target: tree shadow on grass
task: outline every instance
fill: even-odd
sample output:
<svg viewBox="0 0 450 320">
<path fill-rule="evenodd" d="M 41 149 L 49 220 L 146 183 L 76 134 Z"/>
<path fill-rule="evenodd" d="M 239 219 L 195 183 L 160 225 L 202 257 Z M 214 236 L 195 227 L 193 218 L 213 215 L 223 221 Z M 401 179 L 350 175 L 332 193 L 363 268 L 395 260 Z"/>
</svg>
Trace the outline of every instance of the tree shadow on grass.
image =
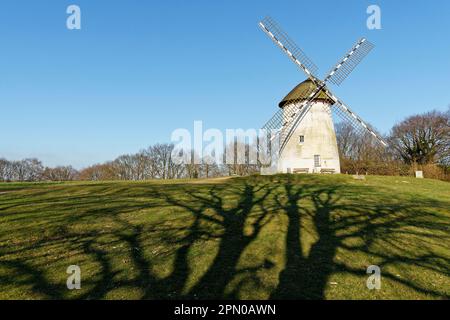
<svg viewBox="0 0 450 320">
<path fill-rule="evenodd" d="M 345 262 L 336 260 L 337 250 L 345 250 L 351 253 L 364 253 L 379 265 L 383 271 L 386 267 L 403 264 L 410 268 L 420 266 L 430 271 L 438 272 L 448 279 L 443 282 L 440 290 L 430 290 L 408 280 L 398 278 L 387 270 L 382 273 L 383 278 L 435 298 L 450 297 L 442 291 L 449 283 L 450 259 L 446 256 L 440 257 L 431 252 L 415 252 L 417 248 L 408 241 L 415 236 L 425 236 L 419 230 L 428 229 L 427 237 L 436 237 L 443 241 L 443 247 L 449 243 L 450 220 L 430 220 L 433 214 L 424 209 L 431 206 L 445 208 L 445 203 L 439 203 L 425 199 L 416 199 L 415 203 L 402 202 L 384 203 L 362 202 L 346 204 L 342 199 L 345 187 L 339 186 L 324 188 L 319 187 L 307 188 L 295 185 L 295 179 L 287 178 L 285 187 L 287 203 L 283 204 L 278 200 L 278 205 L 284 208 L 289 220 L 286 236 L 286 265 L 279 277 L 279 286 L 271 293 L 271 298 L 280 299 L 324 299 L 330 276 L 335 272 L 347 273 L 363 278 L 367 277 L 366 268 L 370 263 L 366 261 L 366 265 L 358 269 Z M 302 230 L 301 219 L 311 218 L 318 239 L 311 245 L 308 254 L 302 253 Z M 302 201 L 312 203 L 312 209 L 301 205 Z M 361 239 L 360 244 L 349 244 L 355 239 Z M 393 254 L 389 248 L 395 248 L 399 253 Z M 401 233 L 405 237 L 397 237 Z M 375 241 L 379 247 L 374 246 Z"/>
<path fill-rule="evenodd" d="M 92 205 L 81 214 L 83 221 L 99 219 L 113 225 L 112 229 L 84 232 L 76 231 L 66 228 L 54 237 L 36 242 L 29 250 L 59 244 L 69 250 L 81 250 L 84 256 L 99 265 L 98 278 L 85 280 L 91 285 L 76 298 L 89 299 L 101 299 L 117 288 L 139 289 L 144 299 L 234 299 L 243 297 L 243 291 L 265 291 L 267 297 L 275 299 L 325 299 L 331 275 L 338 272 L 361 277 L 367 275 L 364 266 L 337 259 L 338 251 L 343 250 L 349 254 L 365 254 L 384 269 L 401 264 L 407 267 L 419 267 L 448 279 L 450 262 L 447 255 L 424 249 L 416 251 L 417 245 L 409 242 L 412 237 L 427 239 L 434 244 L 437 239 L 448 244 L 449 220 L 429 211 L 429 207 L 443 209 L 447 204 L 425 199 L 418 199 L 413 203 L 392 199 L 388 203 L 348 200 L 350 194 L 368 192 L 369 187 L 334 184 L 325 187 L 313 177 L 288 176 L 238 178 L 221 185 L 204 185 L 150 186 L 122 200 L 122 191 L 108 192 L 108 199 L 116 199 L 105 208 L 94 199 L 95 193 L 86 197 Z M 70 296 L 61 284 L 55 284 L 48 280 L 43 272 L 26 260 L 9 260 L 0 258 L 0 266 L 7 269 L 44 298 L 66 298 Z M 383 277 L 419 293 L 438 298 L 448 298 L 448 294 L 439 289 L 433 289 L 410 279 L 399 278 L 391 272 L 384 272 Z M 128 256 L 131 264 L 118 266 L 111 249 L 112 245 L 123 248 L 122 253 Z M 133 221 L 134 214 L 144 211 L 153 216 L 164 209 L 168 214 L 161 219 Z M 258 261 L 248 261 L 248 252 L 259 246 L 273 246 L 272 251 L 255 253 Z M 269 231 L 284 242 L 281 253 L 276 245 L 263 242 Z M 73 217 L 60 216 L 53 224 L 76 223 Z M 164 264 L 164 272 L 156 272 L 164 257 L 171 261 Z M 131 266 L 135 272 L 130 276 L 120 277 L 121 271 L 126 272 Z M 274 285 L 268 284 L 264 277 L 275 278 Z M 0 283 L 7 284 L 10 279 L 1 276 Z M 199 245 L 210 251 L 199 254 Z M 104 235 L 112 239 L 105 244 Z"/>
<path fill-rule="evenodd" d="M 217 194 L 215 188 L 212 188 L 208 196 L 199 195 L 192 192 L 187 192 L 197 203 L 201 204 L 199 209 L 186 204 L 174 198 L 166 197 L 166 201 L 176 206 L 182 207 L 190 211 L 195 217 L 196 221 L 203 218 L 209 221 L 213 225 L 210 230 L 218 230 L 219 236 L 214 232 L 206 235 L 210 238 L 215 237 L 220 240 L 216 254 L 212 262 L 207 270 L 200 278 L 187 296 L 191 298 L 203 299 L 216 297 L 227 298 L 233 298 L 233 296 L 225 293 L 226 287 L 235 276 L 239 260 L 243 252 L 247 247 L 258 235 L 263 227 L 272 220 L 268 211 L 254 216 L 251 222 L 249 221 L 254 207 L 262 204 L 271 193 L 274 187 L 267 184 L 259 185 L 254 185 L 246 182 L 242 187 L 235 191 L 239 196 L 236 205 L 228 208 L 223 198 Z M 215 215 L 205 215 L 205 209 L 212 209 Z M 247 226 L 252 231 L 245 234 L 244 229 Z M 208 233 L 204 231 L 203 234 Z"/>
<path fill-rule="evenodd" d="M 276 290 L 272 293 L 271 297 L 277 299 L 319 299 L 323 298 L 324 290 L 326 286 L 328 277 L 333 271 L 333 259 L 335 255 L 338 244 L 337 238 L 331 225 L 331 214 L 339 199 L 334 196 L 337 188 L 330 188 L 317 190 L 309 194 L 310 190 L 302 187 L 296 188 L 292 181 L 288 180 L 284 187 L 287 199 L 286 204 L 281 203 L 277 196 L 277 204 L 284 209 L 289 220 L 286 235 L 286 264 L 284 270 L 280 273 L 279 280 L 279 284 Z M 303 229 L 301 224 L 302 218 L 306 215 L 311 215 L 318 234 L 319 238 L 311 247 L 308 256 L 303 256 L 302 239 L 301 233 Z M 311 210 L 301 207 L 300 202 L 303 198 L 311 198 L 315 208 Z"/>
</svg>

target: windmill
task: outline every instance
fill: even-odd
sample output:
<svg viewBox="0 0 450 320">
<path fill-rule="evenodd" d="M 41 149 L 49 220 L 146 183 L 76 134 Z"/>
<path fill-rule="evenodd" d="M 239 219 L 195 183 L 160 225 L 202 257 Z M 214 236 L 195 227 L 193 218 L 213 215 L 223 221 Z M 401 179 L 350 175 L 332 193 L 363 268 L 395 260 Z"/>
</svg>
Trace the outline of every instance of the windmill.
<svg viewBox="0 0 450 320">
<path fill-rule="evenodd" d="M 278 160 L 269 167 L 262 167 L 261 174 L 314 172 L 325 173 L 340 173 L 339 156 L 333 120 L 333 115 L 347 122 L 358 134 L 370 136 L 385 147 L 386 144 L 377 132 L 365 122 L 336 96 L 330 90 L 326 85 L 329 81 L 339 86 L 353 70 L 372 49 L 373 45 L 362 37 L 341 60 L 325 77 L 323 81 L 316 76 L 317 67 L 271 17 L 266 17 L 259 23 L 260 27 L 271 39 L 306 75 L 307 79 L 295 87 L 279 104 L 279 110 L 274 115 L 262 128 L 275 134 L 271 140 L 276 142 L 278 149 Z"/>
</svg>

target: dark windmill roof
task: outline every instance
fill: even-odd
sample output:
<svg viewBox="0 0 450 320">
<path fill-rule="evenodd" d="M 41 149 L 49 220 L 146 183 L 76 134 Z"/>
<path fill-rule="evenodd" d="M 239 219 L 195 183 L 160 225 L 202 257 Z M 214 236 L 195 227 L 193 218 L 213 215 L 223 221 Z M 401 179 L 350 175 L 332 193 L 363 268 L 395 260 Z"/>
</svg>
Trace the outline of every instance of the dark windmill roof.
<svg viewBox="0 0 450 320">
<path fill-rule="evenodd" d="M 296 102 L 304 100 L 308 98 L 308 97 L 317 87 L 311 79 L 307 79 L 298 85 L 286 95 L 283 99 L 279 104 L 280 109 L 285 105 L 291 102 Z M 327 101 L 332 104 L 334 103 L 333 99 L 329 97 L 323 89 L 319 93 L 314 100 L 323 100 Z"/>
</svg>

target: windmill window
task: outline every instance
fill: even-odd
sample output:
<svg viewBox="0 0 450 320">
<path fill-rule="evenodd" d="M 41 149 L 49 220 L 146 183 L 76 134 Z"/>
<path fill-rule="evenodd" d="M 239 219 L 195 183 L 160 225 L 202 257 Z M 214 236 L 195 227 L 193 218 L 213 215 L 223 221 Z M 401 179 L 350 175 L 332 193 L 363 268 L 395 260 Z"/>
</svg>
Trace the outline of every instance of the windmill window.
<svg viewBox="0 0 450 320">
<path fill-rule="evenodd" d="M 299 138 L 299 143 L 304 143 L 304 135 L 300 135 Z"/>
<path fill-rule="evenodd" d="M 314 155 L 314 166 L 317 167 L 321 167 L 321 162 L 320 155 Z"/>
</svg>

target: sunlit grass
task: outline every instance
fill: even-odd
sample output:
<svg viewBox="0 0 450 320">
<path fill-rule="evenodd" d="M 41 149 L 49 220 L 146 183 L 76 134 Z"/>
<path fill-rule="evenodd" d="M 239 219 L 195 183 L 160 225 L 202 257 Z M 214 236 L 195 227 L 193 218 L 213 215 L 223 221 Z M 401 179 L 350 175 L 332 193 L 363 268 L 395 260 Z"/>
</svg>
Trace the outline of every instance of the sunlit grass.
<svg viewBox="0 0 450 320">
<path fill-rule="evenodd" d="M 368 176 L 366 180 L 354 180 L 349 176 L 282 175 L 276 176 L 193 181 L 26 183 L 0 183 L 0 299 L 102 298 L 111 299 L 238 298 L 242 299 L 295 298 L 330 299 L 442 299 L 450 296 L 450 183 L 424 179 Z M 66 288 L 66 268 L 73 264 L 80 265 L 82 272 L 82 289 L 71 291 Z M 366 269 L 370 265 L 379 265 L 382 272 L 382 290 L 368 290 Z"/>
</svg>

